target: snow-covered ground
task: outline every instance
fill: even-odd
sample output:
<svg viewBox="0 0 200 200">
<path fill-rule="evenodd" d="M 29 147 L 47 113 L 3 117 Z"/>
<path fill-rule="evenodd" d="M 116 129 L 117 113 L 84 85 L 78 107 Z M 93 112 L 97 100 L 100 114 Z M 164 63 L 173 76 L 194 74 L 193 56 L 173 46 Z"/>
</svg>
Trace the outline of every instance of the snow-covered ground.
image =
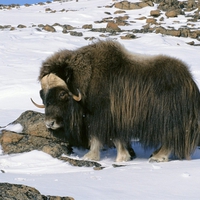
<svg viewBox="0 0 200 200">
<path fill-rule="evenodd" d="M 148 158 L 152 151 L 144 152 L 139 144 L 132 144 L 137 154 L 137 158 L 132 161 L 125 163 L 128 166 L 116 168 L 112 167 L 116 154 L 115 149 L 110 149 L 106 151 L 102 152 L 100 163 L 107 168 L 99 171 L 96 171 L 91 168 L 70 166 L 69 164 L 53 158 L 43 152 L 35 151 L 27 153 L 12 155 L 5 155 L 0 151 L 0 182 L 5 182 L 29 185 L 34 187 L 39 190 L 42 194 L 48 195 L 71 196 L 78 200 L 89 200 L 94 199 L 98 200 L 107 199 L 111 200 L 148 199 L 199 199 L 200 169 L 200 150 L 197 148 L 192 157 L 192 161 L 184 161 L 174 160 L 167 163 L 148 163 Z M 60 3 L 56 2 L 42 6 L 36 5 L 29 7 L 22 7 L 9 10 L 0 10 L 0 25 L 11 25 L 15 27 L 20 24 L 24 24 L 28 28 L 11 31 L 7 30 L 0 30 L 0 126 L 4 126 L 13 121 L 25 110 L 31 110 L 42 111 L 35 108 L 30 101 L 31 96 L 37 103 L 41 102 L 39 95 L 40 86 L 37 79 L 41 62 L 54 52 L 62 48 L 75 49 L 92 42 L 84 39 L 84 37 L 98 37 L 102 33 L 93 32 L 80 28 L 85 24 L 93 24 L 94 28 L 106 28 L 106 23 L 99 24 L 93 23 L 109 16 L 104 12 L 110 12 L 112 16 L 116 8 L 107 8 L 104 6 L 113 4 L 113 1 L 103 0 L 95 1 L 81 0 L 78 2 L 72 1 Z M 132 40 L 121 40 L 119 36 L 111 36 L 115 38 L 131 51 L 144 54 L 165 54 L 179 58 L 186 62 L 189 66 L 199 87 L 200 87 L 200 47 L 185 44 L 194 40 L 196 44 L 198 41 L 190 38 L 174 37 L 157 34 L 151 34 L 135 34 L 139 38 Z M 32 25 L 45 24 L 55 24 L 53 23 L 68 24 L 79 28 L 76 30 L 83 32 L 83 37 L 70 36 L 70 34 L 63 34 L 58 26 L 56 34 L 43 31 L 39 31 Z M 140 16 L 149 16 L 150 10 L 156 9 L 156 4 L 153 9 L 151 6 L 140 10 L 129 10 L 125 12 L 130 16 L 130 20 L 134 20 Z M 142 21 L 137 21 L 130 26 L 120 28 L 128 30 L 142 27 L 145 23 Z M 81 158 L 85 152 L 75 149 L 75 153 L 72 157 L 77 158 Z M 46 7 L 58 11 L 55 13 L 49 13 L 45 12 Z M 167 25 L 172 25 L 174 19 L 166 19 Z M 176 19 L 181 21 L 180 26 L 187 22 L 180 17 Z M 58 12 L 63 9 L 69 10 L 67 12 Z M 20 127 L 12 127 L 17 129 Z"/>
</svg>

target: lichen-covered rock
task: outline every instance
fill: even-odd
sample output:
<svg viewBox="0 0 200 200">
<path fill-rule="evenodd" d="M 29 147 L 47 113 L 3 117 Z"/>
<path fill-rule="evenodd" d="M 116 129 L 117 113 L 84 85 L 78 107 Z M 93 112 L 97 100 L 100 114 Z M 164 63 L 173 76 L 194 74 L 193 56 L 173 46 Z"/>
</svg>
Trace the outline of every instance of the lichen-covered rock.
<svg viewBox="0 0 200 200">
<path fill-rule="evenodd" d="M 73 151 L 72 150 L 68 143 L 52 135 L 45 126 L 44 119 L 44 114 L 32 111 L 27 111 L 23 113 L 22 113 L 20 117 L 12 123 L 10 124 L 14 125 L 19 124 L 23 127 L 23 130 L 19 133 L 14 132 L 7 130 L 2 130 L 2 132 L 0 136 L 0 143 L 2 147 L 3 152 L 9 154 L 13 153 L 17 153 L 28 152 L 32 150 L 40 150 L 51 155 L 53 157 L 58 157 L 63 154 L 69 154 Z"/>
<path fill-rule="evenodd" d="M 151 12 L 150 10 L 150 15 L 154 17 L 156 17 L 160 16 L 160 10 L 152 10 Z"/>
<path fill-rule="evenodd" d="M 126 40 L 135 39 L 137 37 L 133 34 L 127 34 L 124 36 L 120 36 L 120 38 Z"/>
<path fill-rule="evenodd" d="M 112 32 L 121 31 L 121 30 L 115 22 L 108 22 L 106 28 L 107 33 L 108 32 Z"/>
<path fill-rule="evenodd" d="M 26 25 L 20 24 L 16 27 L 19 28 L 28 28 L 25 26 Z"/>
<path fill-rule="evenodd" d="M 173 11 L 169 11 L 164 14 L 169 18 L 172 17 L 177 17 L 177 15 L 178 15 L 176 10 L 171 10 Z"/>
<path fill-rule="evenodd" d="M 72 36 L 76 36 L 80 37 L 84 35 L 82 34 L 84 33 L 75 31 L 70 31 L 70 35 Z"/>
<path fill-rule="evenodd" d="M 54 200 L 74 200 L 74 198 L 70 197 L 66 197 L 52 196 L 46 195 L 48 196 L 43 195 L 37 190 L 35 188 L 23 185 L 14 184 L 6 183 L 0 183 L 0 199 L 3 200 L 47 200 L 45 199 Z"/>
<path fill-rule="evenodd" d="M 152 1 L 140 2 L 134 2 L 136 3 L 126 1 L 123 1 L 115 3 L 115 7 L 121 9 L 128 10 L 139 9 L 149 6 L 153 6 L 153 5 Z"/>
<path fill-rule="evenodd" d="M 147 18 L 146 21 L 146 23 L 155 24 L 157 20 L 153 18 Z"/>
<path fill-rule="evenodd" d="M 46 24 L 43 28 L 43 30 L 50 32 L 56 32 L 56 30 L 53 26 L 47 25 Z"/>
<path fill-rule="evenodd" d="M 81 27 L 84 29 L 92 29 L 93 27 L 93 25 L 91 24 L 86 24 Z"/>
<path fill-rule="evenodd" d="M 6 130 L 6 128 L 0 127 L 2 131 L 0 135 L 0 144 L 4 153 L 10 154 L 28 152 L 34 150 L 39 150 L 44 152 L 50 155 L 55 158 L 57 158 L 70 163 L 72 165 L 77 166 L 96 167 L 100 167 L 101 164 L 92 161 L 88 161 L 73 159 L 66 157 L 62 157 L 63 154 L 68 155 L 72 153 L 72 147 L 68 143 L 68 142 L 61 138 L 58 138 L 50 133 L 46 127 L 44 122 L 45 118 L 44 114 L 37 112 L 28 110 L 21 114 L 14 122 L 10 123 L 10 125 L 16 125 L 20 124 L 22 127 L 22 131 L 17 133 L 12 131 Z"/>
</svg>

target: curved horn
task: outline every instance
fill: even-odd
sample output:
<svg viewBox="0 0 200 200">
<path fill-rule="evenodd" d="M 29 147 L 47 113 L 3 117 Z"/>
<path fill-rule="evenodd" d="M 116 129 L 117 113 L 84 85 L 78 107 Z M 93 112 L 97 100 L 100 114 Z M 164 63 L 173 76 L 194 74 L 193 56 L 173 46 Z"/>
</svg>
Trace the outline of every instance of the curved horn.
<svg viewBox="0 0 200 200">
<path fill-rule="evenodd" d="M 82 98 L 82 96 L 79 90 L 77 88 L 78 94 L 78 96 L 74 95 L 72 95 L 73 99 L 76 101 L 80 101 Z"/>
<path fill-rule="evenodd" d="M 41 108 L 45 108 L 45 106 L 44 105 L 40 105 L 36 103 L 32 100 L 32 97 L 31 100 L 32 102 L 36 107 Z"/>
</svg>

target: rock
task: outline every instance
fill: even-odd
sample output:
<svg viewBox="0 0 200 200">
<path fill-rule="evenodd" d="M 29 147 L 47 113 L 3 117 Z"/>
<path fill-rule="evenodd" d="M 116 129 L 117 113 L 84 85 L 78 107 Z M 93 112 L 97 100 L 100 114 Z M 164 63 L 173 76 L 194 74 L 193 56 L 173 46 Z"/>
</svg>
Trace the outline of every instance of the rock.
<svg viewBox="0 0 200 200">
<path fill-rule="evenodd" d="M 46 4 L 42 2 L 39 2 L 38 5 L 42 5 L 41 6 Z"/>
<path fill-rule="evenodd" d="M 84 37 L 85 40 L 87 40 L 91 41 L 97 39 L 94 37 Z"/>
<path fill-rule="evenodd" d="M 130 5 L 128 4 L 131 4 L 127 1 L 121 1 L 123 2 L 119 2 L 115 3 L 115 8 L 123 9 L 127 10 L 130 9 Z"/>
<path fill-rule="evenodd" d="M 150 15 L 154 17 L 156 17 L 160 16 L 160 10 L 152 10 L 151 12 L 150 10 Z"/>
<path fill-rule="evenodd" d="M 81 27 L 84 29 L 92 29 L 93 27 L 93 25 L 91 24 L 86 24 Z"/>
<path fill-rule="evenodd" d="M 63 25 L 63 29 L 64 28 L 67 30 L 72 30 L 76 28 L 70 25 L 65 25 L 67 24 Z"/>
<path fill-rule="evenodd" d="M 153 18 L 147 18 L 146 21 L 146 23 L 155 24 L 156 24 L 156 22 L 157 20 Z"/>
<path fill-rule="evenodd" d="M 106 32 L 106 28 L 92 28 L 91 31 L 94 32 L 101 32 L 105 33 Z"/>
<path fill-rule="evenodd" d="M 35 188 L 23 185 L 14 184 L 6 183 L 0 183 L 0 199 L 5 200 L 34 200 L 32 199 L 39 200 L 47 200 L 45 199 L 54 200 L 74 200 L 74 198 L 70 197 L 66 197 L 52 196 L 46 195 L 48 196 L 43 195 L 37 190 Z"/>
<path fill-rule="evenodd" d="M 106 13 L 104 14 L 111 15 L 111 13 L 109 12 L 103 12 Z"/>
<path fill-rule="evenodd" d="M 182 28 L 178 30 L 182 31 L 181 32 L 181 36 L 184 37 L 188 37 L 189 35 L 190 30 L 187 28 Z"/>
<path fill-rule="evenodd" d="M 137 37 L 133 34 L 128 34 L 124 36 L 120 36 L 121 39 L 126 39 L 124 40 L 131 39 L 135 39 Z"/>
<path fill-rule="evenodd" d="M 115 14 L 120 14 L 125 13 L 127 12 L 122 10 L 118 10 L 113 13 Z"/>
<path fill-rule="evenodd" d="M 53 26 L 47 25 L 46 24 L 43 28 L 43 30 L 50 32 L 56 32 L 56 30 Z"/>
<path fill-rule="evenodd" d="M 88 161 L 73 159 L 67 157 L 63 157 L 62 154 L 69 155 L 72 153 L 72 149 L 70 145 L 63 139 L 54 136 L 45 128 L 44 121 L 44 114 L 32 111 L 26 111 L 21 114 L 19 118 L 9 125 L 15 125 L 20 124 L 24 129 L 19 133 L 14 132 L 6 130 L 2 130 L 0 137 L 0 144 L 4 153 L 10 154 L 28 152 L 34 150 L 39 150 L 44 152 L 50 155 L 55 158 L 68 162 L 72 165 L 82 167 L 80 166 L 91 167 L 95 167 L 93 166 L 99 167 L 102 165 L 93 161 Z"/>
<path fill-rule="evenodd" d="M 159 0 L 158 10 L 159 9 L 165 11 L 169 11 L 179 9 L 180 8 L 179 3 L 179 1 L 177 0 L 172 0 L 174 1 L 170 0 Z"/>
<path fill-rule="evenodd" d="M 180 37 L 181 33 L 181 31 L 180 30 L 176 30 L 172 29 L 173 30 L 167 30 L 166 35 L 177 36 L 175 37 Z"/>
<path fill-rule="evenodd" d="M 13 31 L 17 29 L 15 27 L 11 27 L 10 30 L 11 31 Z"/>
<path fill-rule="evenodd" d="M 0 143 L 3 144 L 10 144 L 19 142 L 23 137 L 23 135 L 20 135 L 16 133 L 8 131 L 2 131 L 4 132 L 2 137 L 0 139 Z"/>
<path fill-rule="evenodd" d="M 51 133 L 48 130 L 45 125 L 45 117 L 43 113 L 36 112 L 34 111 L 29 110 L 24 112 L 11 124 L 21 124 L 21 125 L 23 128 L 23 133 L 25 133 L 29 135 L 41 137 L 46 138 L 51 138 L 53 137 Z"/>
<path fill-rule="evenodd" d="M 38 24 L 38 25 L 39 28 L 43 28 L 45 26 L 42 24 Z"/>
<path fill-rule="evenodd" d="M 58 23 L 55 23 L 51 26 L 55 27 L 53 26 L 57 26 L 64 27 L 62 25 Z"/>
<path fill-rule="evenodd" d="M 51 8 L 47 8 L 46 7 L 45 12 L 49 12 L 52 11 Z"/>
<path fill-rule="evenodd" d="M 164 17 L 162 17 L 158 20 L 160 21 L 164 21 Z"/>
<path fill-rule="evenodd" d="M 136 20 L 145 20 L 147 18 L 145 16 L 141 16 L 143 17 L 136 18 Z"/>
<path fill-rule="evenodd" d="M 121 30 L 116 23 L 112 22 L 108 22 L 106 27 L 106 31 L 109 32 L 114 32 L 121 31 Z"/>
<path fill-rule="evenodd" d="M 177 17 L 177 12 L 174 10 L 170 11 L 169 11 L 164 14 L 169 18 L 172 17 Z"/>
<path fill-rule="evenodd" d="M 159 33 L 162 34 L 166 34 L 167 30 L 161 26 L 159 27 L 157 27 L 155 31 L 157 35 Z"/>
<path fill-rule="evenodd" d="M 9 29 L 13 26 L 9 25 L 5 25 L 4 24 L 3 29 Z"/>
<path fill-rule="evenodd" d="M 84 160 L 80 160 L 74 159 L 67 157 L 60 157 L 61 160 L 69 162 L 70 164 L 74 166 L 83 167 L 83 166 L 86 167 L 102 167 L 101 164 L 97 163 L 99 162 Z"/>
<path fill-rule="evenodd" d="M 123 9 L 125 10 L 140 9 L 144 7 L 150 6 L 154 6 L 153 5 L 151 1 L 145 2 L 138 2 L 134 3 L 126 1 L 121 1 L 123 2 L 119 2 L 115 3 L 115 8 Z"/>
<path fill-rule="evenodd" d="M 116 17 L 114 18 L 116 23 L 118 26 L 121 26 L 130 25 L 125 21 L 129 19 L 129 16 L 127 15 L 123 16 Z"/>
<path fill-rule="evenodd" d="M 194 38 L 194 39 L 199 37 L 200 35 L 200 31 L 198 30 L 196 31 L 190 31 L 189 33 L 189 37 Z"/>
<path fill-rule="evenodd" d="M 104 34 L 100 34 L 99 37 L 108 37 L 108 36 Z"/>
<path fill-rule="evenodd" d="M 189 42 L 186 44 L 192 45 L 192 46 L 196 43 L 193 41 Z"/>
<path fill-rule="evenodd" d="M 20 24 L 16 27 L 19 28 L 26 28 L 26 26 L 21 24 Z"/>
<path fill-rule="evenodd" d="M 187 5 L 188 11 L 192 10 L 194 8 L 195 10 L 196 6 L 195 0 L 188 0 L 188 4 Z"/>
<path fill-rule="evenodd" d="M 23 5 L 26 7 L 30 7 L 32 5 L 27 3 Z"/>
<path fill-rule="evenodd" d="M 67 11 L 63 8 L 64 9 L 60 10 L 60 12 L 64 12 Z"/>
<path fill-rule="evenodd" d="M 11 131 L 3 130 L 2 129 L 2 133 L 0 136 L 0 143 L 2 147 L 3 152 L 8 154 L 15 153 L 19 153 L 28 152 L 32 150 L 39 150 L 49 154 L 53 157 L 58 157 L 63 154 L 69 155 L 72 151 L 72 150 L 68 143 L 52 135 L 46 128 L 44 122 L 44 114 L 32 111 L 27 111 L 23 113 L 22 113 L 20 117 L 12 123 L 10 123 L 14 125 L 19 124 L 23 127 L 22 133 L 16 133 Z"/>
<path fill-rule="evenodd" d="M 151 6 L 153 6 L 153 4 L 149 1 L 149 2 L 140 2 L 138 4 L 140 8 L 144 8 L 144 7 L 147 7 L 150 6 L 151 3 Z M 149 3 L 150 3 L 150 4 Z"/>
<path fill-rule="evenodd" d="M 70 35 L 72 36 L 76 36 L 80 37 L 83 36 L 82 32 L 72 31 L 70 31 Z"/>
</svg>

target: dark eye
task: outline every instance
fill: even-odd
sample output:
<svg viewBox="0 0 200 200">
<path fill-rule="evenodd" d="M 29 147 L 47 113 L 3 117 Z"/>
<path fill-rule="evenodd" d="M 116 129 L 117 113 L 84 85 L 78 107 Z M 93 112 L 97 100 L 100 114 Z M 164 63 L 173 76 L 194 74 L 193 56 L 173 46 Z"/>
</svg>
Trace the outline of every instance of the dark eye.
<svg viewBox="0 0 200 200">
<path fill-rule="evenodd" d="M 61 91 L 59 94 L 59 98 L 62 100 L 66 98 L 66 92 L 65 91 Z"/>
</svg>

